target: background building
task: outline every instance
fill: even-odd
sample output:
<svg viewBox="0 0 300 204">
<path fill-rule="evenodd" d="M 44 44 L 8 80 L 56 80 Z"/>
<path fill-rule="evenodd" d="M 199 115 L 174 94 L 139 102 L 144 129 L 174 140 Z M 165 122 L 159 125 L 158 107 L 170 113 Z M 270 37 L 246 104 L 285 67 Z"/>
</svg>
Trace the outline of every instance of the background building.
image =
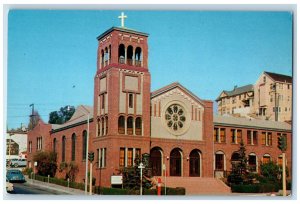
<svg viewBox="0 0 300 204">
<path fill-rule="evenodd" d="M 291 122 L 292 118 L 292 77 L 285 75 L 268 72 L 263 72 L 254 85 L 248 85 L 240 87 L 236 87 L 231 91 L 223 91 L 220 95 L 216 100 L 218 104 L 218 114 L 221 115 L 227 114 L 228 115 L 232 115 L 237 117 L 258 118 L 266 120 Z"/>
</svg>

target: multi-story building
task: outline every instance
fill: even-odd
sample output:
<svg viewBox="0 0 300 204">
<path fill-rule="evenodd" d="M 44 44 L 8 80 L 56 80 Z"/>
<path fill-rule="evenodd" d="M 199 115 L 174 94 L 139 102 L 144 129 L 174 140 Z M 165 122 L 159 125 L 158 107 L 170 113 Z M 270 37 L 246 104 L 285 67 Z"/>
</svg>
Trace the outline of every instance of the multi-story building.
<svg viewBox="0 0 300 204">
<path fill-rule="evenodd" d="M 290 76 L 268 72 L 264 72 L 257 81 L 254 86 L 254 113 L 260 118 L 268 120 L 279 121 L 292 121 L 292 77 Z"/>
<path fill-rule="evenodd" d="M 254 85 L 248 85 L 240 87 L 236 87 L 231 91 L 222 91 L 220 95 L 216 100 L 218 104 L 218 115 L 225 115 L 223 114 L 252 118 L 258 118 L 266 120 L 281 121 L 285 121 L 290 122 L 292 119 L 292 77 L 285 75 L 268 72 L 263 72 L 262 74 Z"/>
<path fill-rule="evenodd" d="M 215 177 L 223 177 L 230 168 L 231 154 L 237 151 L 239 141 L 243 138 L 248 141 L 247 135 L 249 131 L 257 131 L 257 138 L 262 142 L 256 142 L 255 136 L 250 140 L 256 148 L 249 145 L 249 155 L 255 155 L 258 170 L 258 162 L 266 154 L 275 159 L 281 154 L 274 142 L 271 146 L 270 139 L 275 141 L 279 133 L 286 134 L 288 138 L 288 164 L 291 165 L 291 126 L 285 123 L 275 122 L 269 124 L 256 121 L 228 121 L 228 117 L 214 118 L 213 113 L 213 102 L 209 100 L 203 100 L 178 83 L 174 83 L 150 93 L 151 76 L 148 67 L 148 34 L 122 27 L 112 27 L 98 37 L 97 67 L 94 79 L 94 107 L 84 106 L 79 106 L 70 120 L 61 125 L 51 125 L 40 122 L 28 135 L 28 166 L 32 165 L 35 152 L 40 151 L 53 151 L 57 153 L 57 162 L 58 166 L 64 162 L 73 162 L 78 165 L 79 170 L 75 177 L 76 182 L 84 182 L 86 173 L 86 153 L 92 151 L 96 154 L 93 169 L 96 185 L 105 186 L 111 186 L 111 176 L 119 174 L 122 169 L 133 166 L 135 159 L 145 153 L 150 154 L 150 166 L 152 170 L 152 175 L 158 177 L 164 176 L 168 177 L 168 186 L 185 186 L 187 182 L 196 181 L 196 185 L 206 186 L 208 181 L 213 186 L 210 191 L 215 192 L 226 187 Z M 66 176 L 63 171 L 57 171 L 56 176 L 62 178 Z M 233 128 L 235 136 L 234 144 L 230 134 Z M 250 96 L 246 94 L 245 101 L 250 100 Z M 265 134 L 268 139 L 260 138 Z M 200 191 L 208 188 L 196 188 Z M 268 141 L 267 145 L 262 141 Z"/>
<path fill-rule="evenodd" d="M 218 104 L 218 113 L 221 115 L 225 115 L 223 114 L 230 115 L 234 115 L 245 116 L 249 114 L 253 106 L 254 90 L 253 85 L 247 85 L 245 86 L 239 87 L 235 86 L 233 90 L 229 91 L 227 91 L 223 90 L 219 97 L 216 100 Z"/>
</svg>

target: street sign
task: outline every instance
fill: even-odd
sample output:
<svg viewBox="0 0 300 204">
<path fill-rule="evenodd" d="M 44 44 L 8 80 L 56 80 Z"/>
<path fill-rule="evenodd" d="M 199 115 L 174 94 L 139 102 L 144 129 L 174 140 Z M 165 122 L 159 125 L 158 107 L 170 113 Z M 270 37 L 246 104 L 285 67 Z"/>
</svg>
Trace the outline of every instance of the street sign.
<svg viewBox="0 0 300 204">
<path fill-rule="evenodd" d="M 123 184 L 123 180 L 121 175 L 114 175 L 112 176 L 111 177 L 111 185 L 119 185 Z"/>
<path fill-rule="evenodd" d="M 36 162 L 34 162 L 34 166 L 36 167 L 38 163 Z"/>
</svg>

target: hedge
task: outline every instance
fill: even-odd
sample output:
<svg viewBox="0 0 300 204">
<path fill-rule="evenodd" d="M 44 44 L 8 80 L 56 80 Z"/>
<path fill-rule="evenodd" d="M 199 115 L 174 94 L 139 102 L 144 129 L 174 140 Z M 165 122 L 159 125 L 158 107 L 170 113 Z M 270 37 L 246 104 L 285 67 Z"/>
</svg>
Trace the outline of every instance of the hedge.
<svg viewBox="0 0 300 204">
<path fill-rule="evenodd" d="M 139 195 L 141 191 L 137 190 L 128 189 L 112 188 L 108 188 L 104 187 L 94 186 L 92 191 L 96 194 L 109 195 Z M 185 188 L 180 187 L 174 188 L 167 187 L 166 192 L 167 190 L 167 195 L 185 195 Z M 68 186 L 68 182 L 66 180 L 60 179 L 54 177 L 50 177 L 49 179 L 49 183 L 51 183 L 67 187 Z M 85 189 L 85 184 L 83 183 L 69 182 L 69 187 L 72 188 L 83 190 Z M 155 189 L 143 189 L 143 195 L 157 195 L 157 190 Z M 44 182 L 48 182 L 48 177 L 46 177 L 38 175 L 34 175 L 35 180 L 41 181 Z M 161 195 L 165 195 L 165 190 L 163 186 L 161 189 Z M 31 178 L 31 175 L 29 175 L 29 178 Z M 88 188 L 89 190 L 89 186 L 88 184 Z"/>
<path fill-rule="evenodd" d="M 261 184 L 257 184 L 241 185 L 233 185 L 231 186 L 231 190 L 232 192 L 243 193 L 261 193 L 274 192 L 278 192 L 278 191 L 280 188 L 278 184 L 272 183 L 259 183 Z"/>
</svg>

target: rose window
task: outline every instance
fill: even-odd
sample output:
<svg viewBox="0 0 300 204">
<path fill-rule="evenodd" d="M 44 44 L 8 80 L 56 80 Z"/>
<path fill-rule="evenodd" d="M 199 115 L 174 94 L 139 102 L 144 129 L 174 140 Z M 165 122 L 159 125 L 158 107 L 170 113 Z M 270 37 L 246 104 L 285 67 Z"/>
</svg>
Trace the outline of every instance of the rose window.
<svg viewBox="0 0 300 204">
<path fill-rule="evenodd" d="M 167 126 L 167 127 L 173 131 L 180 131 L 184 127 L 186 120 L 185 112 L 183 107 L 177 104 L 172 104 L 174 105 L 169 106 L 166 111 L 165 114 L 165 118 Z"/>
</svg>

